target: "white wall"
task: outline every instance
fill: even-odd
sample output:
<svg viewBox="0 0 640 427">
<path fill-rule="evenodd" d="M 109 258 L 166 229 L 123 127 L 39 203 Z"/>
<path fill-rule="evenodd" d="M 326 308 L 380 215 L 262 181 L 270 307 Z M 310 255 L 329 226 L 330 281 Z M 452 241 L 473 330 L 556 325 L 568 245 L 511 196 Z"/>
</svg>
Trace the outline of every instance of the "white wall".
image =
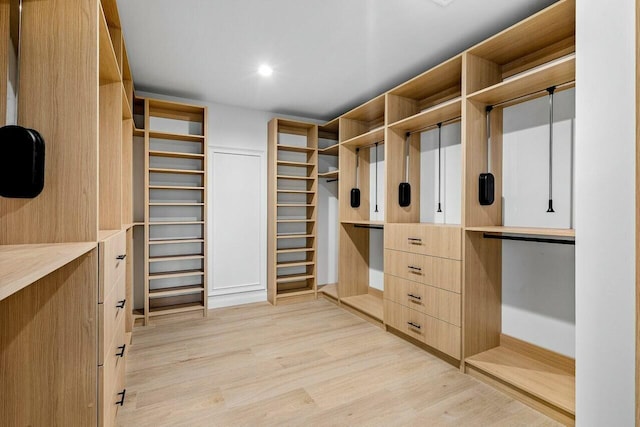
<svg viewBox="0 0 640 427">
<path fill-rule="evenodd" d="M 263 170 L 267 170 L 266 160 L 267 142 L 267 124 L 270 119 L 277 116 L 314 122 L 308 119 L 296 117 L 278 115 L 273 113 L 230 106 L 213 103 L 137 91 L 137 96 L 148 97 L 204 105 L 208 106 L 208 143 L 209 147 L 227 148 L 238 150 L 251 150 L 265 153 L 264 159 Z M 217 307 L 261 301 L 266 301 L 266 272 L 261 278 L 265 290 L 239 293 L 212 297 L 211 292 L 209 301 L 210 307 Z M 260 250 L 263 265 L 259 267 L 262 271 L 266 271 L 267 248 L 265 244 Z M 328 242 L 322 241 L 330 239 L 325 235 L 318 235 L 318 246 L 328 246 Z M 262 232 L 266 243 L 266 217 L 267 211 L 265 208 Z M 216 271 L 209 271 L 210 281 L 216 279 Z M 329 218 L 323 218 L 318 221 L 330 222 Z M 319 210 L 319 215 L 329 211 Z M 239 269 L 244 267 L 238 264 Z M 231 224 L 236 227 L 239 224 Z"/>
<path fill-rule="evenodd" d="M 635 392 L 634 380 L 635 368 L 635 130 L 635 1 L 619 0 L 613 3 L 577 0 L 577 24 L 576 111 L 578 119 L 576 127 L 576 326 L 576 421 L 579 426 L 634 426 Z"/>
<path fill-rule="evenodd" d="M 574 132 L 573 127 L 575 116 L 575 91 L 572 89 L 556 93 L 554 97 L 553 192 L 554 207 L 555 213 L 548 213 L 549 109 L 549 100 L 547 96 L 504 109 L 503 144 L 503 221 L 505 225 L 559 228 L 571 228 L 573 221 L 572 197 Z M 503 333 L 571 357 L 575 357 L 575 258 L 573 246 L 543 243 L 503 241 L 502 300 L 502 329 Z"/>
</svg>

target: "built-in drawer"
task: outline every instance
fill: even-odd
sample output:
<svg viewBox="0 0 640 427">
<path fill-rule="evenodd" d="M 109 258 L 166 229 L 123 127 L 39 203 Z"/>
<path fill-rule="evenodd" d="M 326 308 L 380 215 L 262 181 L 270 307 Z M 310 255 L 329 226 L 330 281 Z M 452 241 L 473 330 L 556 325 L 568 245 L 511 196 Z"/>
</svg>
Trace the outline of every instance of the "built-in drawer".
<svg viewBox="0 0 640 427">
<path fill-rule="evenodd" d="M 430 346 L 456 359 L 460 359 L 461 335 L 461 328 L 450 324 L 432 317 L 425 314 L 389 300 L 385 299 L 384 303 L 385 313 L 385 323 L 389 326 Z"/>
<path fill-rule="evenodd" d="M 115 371 L 107 373 L 107 367 L 103 366 L 99 367 L 99 372 L 98 413 L 98 426 L 103 427 L 110 427 L 114 426 L 118 410 L 124 404 L 124 400 L 126 396 L 125 383 L 125 363 L 120 363 L 115 367 Z"/>
<path fill-rule="evenodd" d="M 98 304 L 98 317 L 99 321 L 98 336 L 98 365 L 103 364 L 110 346 L 116 335 L 124 334 L 124 324 L 121 320 L 125 315 L 127 305 L 126 296 L 125 277 L 123 276 L 117 282 L 105 299 L 104 303 Z M 117 330 L 119 328 L 123 330 Z"/>
<path fill-rule="evenodd" d="M 384 272 L 394 276 L 418 282 L 454 292 L 460 293 L 461 287 L 461 261 L 449 259 L 428 256 L 393 250 L 385 249 L 384 254 Z"/>
<path fill-rule="evenodd" d="M 98 302 L 104 302 L 105 297 L 108 296 L 113 286 L 117 283 L 120 278 L 125 276 L 126 266 L 126 233 L 124 230 L 114 234 L 105 240 L 99 242 L 99 283 Z"/>
<path fill-rule="evenodd" d="M 460 294 L 404 279 L 387 274 L 385 274 L 384 296 L 389 300 L 457 326 L 461 326 L 461 296 Z"/>
<path fill-rule="evenodd" d="M 462 232 L 460 226 L 421 224 L 394 224 L 385 224 L 384 238 L 385 248 L 431 256 L 461 260 Z"/>
</svg>

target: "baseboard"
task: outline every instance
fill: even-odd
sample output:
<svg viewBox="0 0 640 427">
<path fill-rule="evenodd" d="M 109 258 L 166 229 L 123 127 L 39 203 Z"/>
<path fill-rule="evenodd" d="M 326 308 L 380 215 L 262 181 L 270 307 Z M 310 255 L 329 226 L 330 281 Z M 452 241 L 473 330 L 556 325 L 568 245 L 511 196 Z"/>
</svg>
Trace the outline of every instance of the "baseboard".
<svg viewBox="0 0 640 427">
<path fill-rule="evenodd" d="M 265 289 L 261 291 L 245 292 L 242 293 L 212 296 L 209 296 L 208 301 L 208 308 L 210 309 L 226 307 L 267 301 L 267 293 Z"/>
</svg>

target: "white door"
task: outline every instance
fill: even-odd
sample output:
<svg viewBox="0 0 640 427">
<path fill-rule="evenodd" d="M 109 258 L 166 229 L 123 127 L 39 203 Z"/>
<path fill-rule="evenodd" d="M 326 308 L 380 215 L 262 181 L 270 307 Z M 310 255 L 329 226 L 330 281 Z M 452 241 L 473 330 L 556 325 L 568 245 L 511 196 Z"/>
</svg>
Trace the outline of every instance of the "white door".
<svg viewBox="0 0 640 427">
<path fill-rule="evenodd" d="M 266 221 L 264 217 L 265 195 L 265 185 L 263 169 L 263 153 L 249 150 L 238 150 L 210 147 L 209 152 L 209 261 L 209 296 L 217 296 L 265 290 L 266 264 Z"/>
</svg>

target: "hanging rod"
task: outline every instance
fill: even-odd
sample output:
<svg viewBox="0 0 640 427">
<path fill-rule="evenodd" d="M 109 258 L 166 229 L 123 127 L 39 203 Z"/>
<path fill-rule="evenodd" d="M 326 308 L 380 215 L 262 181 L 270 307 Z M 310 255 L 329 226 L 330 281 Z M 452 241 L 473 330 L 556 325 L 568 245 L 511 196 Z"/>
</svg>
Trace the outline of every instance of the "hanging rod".
<svg viewBox="0 0 640 427">
<path fill-rule="evenodd" d="M 370 225 L 354 224 L 354 228 L 358 228 L 373 229 L 378 229 L 383 230 L 384 228 L 384 226 L 380 225 Z"/>
<path fill-rule="evenodd" d="M 455 123 L 461 121 L 462 118 L 463 117 L 459 116 L 454 118 L 434 124 L 423 127 L 416 130 L 406 132 L 407 135 L 411 135 L 416 133 L 420 133 L 425 131 L 434 129 L 438 128 L 438 124 L 442 125 L 446 125 Z"/>
<path fill-rule="evenodd" d="M 575 245 L 575 240 L 559 239 L 544 238 L 534 237 L 516 236 L 506 235 L 499 235 L 483 233 L 483 237 L 489 239 L 507 240 L 518 241 L 534 242 L 543 243 L 558 244 L 571 245 Z"/>
<path fill-rule="evenodd" d="M 333 178 L 335 179 L 327 179 L 326 182 L 328 183 L 340 180 L 337 178 Z"/>
<path fill-rule="evenodd" d="M 530 99 L 537 98 L 544 95 L 548 93 L 548 88 L 547 88 L 507 100 L 491 105 L 495 108 L 502 107 L 506 107 L 524 102 Z M 575 86 L 575 80 L 570 80 L 572 81 L 565 82 L 561 84 L 553 85 L 558 92 L 564 90 L 569 89 Z"/>
</svg>

